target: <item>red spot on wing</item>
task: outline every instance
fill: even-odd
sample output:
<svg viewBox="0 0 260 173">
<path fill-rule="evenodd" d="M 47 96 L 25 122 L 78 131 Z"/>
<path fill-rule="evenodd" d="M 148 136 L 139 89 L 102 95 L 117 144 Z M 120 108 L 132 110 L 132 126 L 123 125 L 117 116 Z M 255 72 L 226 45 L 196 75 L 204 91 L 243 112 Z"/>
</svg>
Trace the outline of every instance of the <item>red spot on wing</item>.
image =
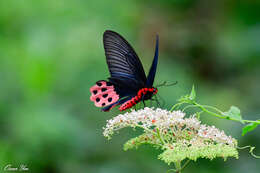
<svg viewBox="0 0 260 173">
<path fill-rule="evenodd" d="M 96 107 L 103 107 L 111 104 L 116 102 L 119 98 L 119 95 L 115 92 L 114 87 L 114 86 L 109 83 L 105 81 L 98 81 L 94 86 L 90 88 L 91 95 L 90 100 L 94 102 Z"/>
</svg>

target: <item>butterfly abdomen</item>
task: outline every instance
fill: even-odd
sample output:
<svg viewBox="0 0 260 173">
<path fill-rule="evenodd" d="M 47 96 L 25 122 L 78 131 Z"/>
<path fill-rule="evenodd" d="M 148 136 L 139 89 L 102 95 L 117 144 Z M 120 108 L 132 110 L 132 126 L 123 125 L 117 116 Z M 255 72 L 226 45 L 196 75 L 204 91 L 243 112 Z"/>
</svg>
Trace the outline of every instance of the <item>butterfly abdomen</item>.
<svg viewBox="0 0 260 173">
<path fill-rule="evenodd" d="M 140 98 L 137 96 L 134 97 L 120 106 L 119 109 L 121 111 L 123 111 L 134 106 L 135 105 L 139 102 L 140 102 L 141 98 Z"/>
<path fill-rule="evenodd" d="M 94 102 L 96 107 L 103 107 L 114 103 L 119 100 L 119 95 L 115 92 L 115 88 L 114 87 L 110 82 L 104 81 L 98 81 L 94 86 L 90 88 L 91 95 L 90 100 Z"/>
<path fill-rule="evenodd" d="M 152 95 L 157 93 L 157 89 L 155 88 L 143 88 L 139 90 L 136 96 L 131 99 L 120 106 L 119 110 L 122 111 L 123 111 L 132 107 L 142 100 L 146 100 L 151 98 Z"/>
</svg>

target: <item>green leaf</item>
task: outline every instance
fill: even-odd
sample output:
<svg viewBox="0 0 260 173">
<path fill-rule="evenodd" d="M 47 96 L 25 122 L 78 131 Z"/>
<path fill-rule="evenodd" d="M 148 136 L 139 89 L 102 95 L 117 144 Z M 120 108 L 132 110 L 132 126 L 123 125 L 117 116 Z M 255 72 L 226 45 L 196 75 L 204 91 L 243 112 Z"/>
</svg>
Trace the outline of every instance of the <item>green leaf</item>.
<svg viewBox="0 0 260 173">
<path fill-rule="evenodd" d="M 244 124 L 244 122 L 240 113 L 240 109 L 234 106 L 231 106 L 231 107 L 228 111 L 223 113 L 225 117 L 226 115 L 227 119 L 230 119 L 239 121 Z"/>
<path fill-rule="evenodd" d="M 196 94 L 195 89 L 193 84 L 191 92 L 189 96 L 190 100 L 195 100 L 196 96 Z"/>
<path fill-rule="evenodd" d="M 254 130 L 259 124 L 257 123 L 251 123 L 243 127 L 242 132 L 242 136 L 243 136 L 247 133 Z M 260 123 L 260 120 L 258 120 L 259 121 Z"/>
</svg>

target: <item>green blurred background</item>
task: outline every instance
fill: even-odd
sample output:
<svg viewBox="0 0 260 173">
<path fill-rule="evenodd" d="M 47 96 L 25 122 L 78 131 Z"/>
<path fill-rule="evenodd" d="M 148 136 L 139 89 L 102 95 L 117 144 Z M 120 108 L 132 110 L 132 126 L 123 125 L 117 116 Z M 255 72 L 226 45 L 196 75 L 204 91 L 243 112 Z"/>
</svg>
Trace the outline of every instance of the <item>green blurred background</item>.
<svg viewBox="0 0 260 173">
<path fill-rule="evenodd" d="M 89 89 L 97 80 L 106 79 L 109 75 L 105 59 L 102 40 L 102 33 L 108 29 L 116 31 L 123 35 L 133 46 L 140 57 L 146 71 L 149 69 L 154 53 L 155 35 L 160 34 L 160 51 L 158 69 L 155 84 L 165 81 L 178 81 L 177 86 L 160 88 L 159 93 L 165 100 L 165 108 L 169 108 L 182 95 L 187 94 L 194 83 L 196 88 L 199 102 L 203 104 L 215 105 L 223 110 L 227 110 L 232 104 L 241 108 L 244 119 L 260 119 L 260 24 L 260 1 L 254 0 L 220 0 L 216 1 L 202 0 L 145 0 L 141 1 L 77 0 L 72 1 L 50 0 L 1 0 L 0 5 L 0 172 L 7 163 L 16 166 L 25 163 L 32 173 L 149 173 L 163 173 L 171 167 L 156 158 L 159 152 L 148 146 L 142 147 L 138 150 L 123 152 L 122 147 L 124 142 L 136 134 L 129 129 L 123 130 L 109 142 L 102 135 L 102 128 L 107 120 L 119 113 L 117 109 L 105 114 L 89 100 L 90 94 Z M 184 172 L 215 173 L 219 172 L 226 173 L 257 173 L 260 169 L 260 161 L 251 157 L 244 149 L 240 154 L 240 160 L 228 159 L 225 163 L 221 158 L 211 161 L 203 159 L 191 163 Z M 260 154 L 260 128 L 241 137 L 241 125 L 205 115 L 201 118 L 208 124 L 214 124 L 239 140 L 239 145 L 253 145 L 257 147 L 256 153 Z"/>
</svg>

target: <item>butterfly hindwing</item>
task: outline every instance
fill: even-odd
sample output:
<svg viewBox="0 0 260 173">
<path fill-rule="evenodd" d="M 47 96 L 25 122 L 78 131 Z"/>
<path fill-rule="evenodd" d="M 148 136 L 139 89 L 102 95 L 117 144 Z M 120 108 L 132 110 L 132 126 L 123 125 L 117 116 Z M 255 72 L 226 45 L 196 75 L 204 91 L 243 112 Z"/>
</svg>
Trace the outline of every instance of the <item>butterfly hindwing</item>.
<svg viewBox="0 0 260 173">
<path fill-rule="evenodd" d="M 103 107 L 114 103 L 119 100 L 119 96 L 116 92 L 114 87 L 110 82 L 104 81 L 100 81 L 96 82 L 96 85 L 92 86 L 90 89 L 91 94 L 90 100 L 94 102 L 96 107 Z"/>
</svg>

